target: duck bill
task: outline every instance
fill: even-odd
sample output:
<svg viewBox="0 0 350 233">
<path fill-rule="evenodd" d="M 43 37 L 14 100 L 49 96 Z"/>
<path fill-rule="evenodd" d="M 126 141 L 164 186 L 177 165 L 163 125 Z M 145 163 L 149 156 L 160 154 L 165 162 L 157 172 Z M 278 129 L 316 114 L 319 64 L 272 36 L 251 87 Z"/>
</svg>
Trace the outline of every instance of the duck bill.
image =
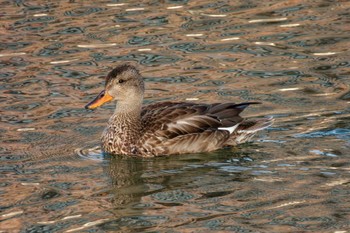
<svg viewBox="0 0 350 233">
<path fill-rule="evenodd" d="M 113 97 L 103 90 L 104 91 L 101 91 L 99 95 L 92 101 L 85 106 L 85 109 L 94 109 L 112 100 L 113 98 Z"/>
</svg>

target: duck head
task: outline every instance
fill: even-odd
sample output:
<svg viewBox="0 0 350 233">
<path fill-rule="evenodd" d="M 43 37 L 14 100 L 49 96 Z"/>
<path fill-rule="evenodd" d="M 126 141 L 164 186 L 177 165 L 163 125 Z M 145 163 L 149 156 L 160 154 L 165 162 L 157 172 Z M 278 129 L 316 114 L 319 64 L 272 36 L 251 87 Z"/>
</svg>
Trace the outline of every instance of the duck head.
<svg viewBox="0 0 350 233">
<path fill-rule="evenodd" d="M 122 65 L 115 68 L 107 75 L 105 83 L 105 88 L 99 94 L 95 99 L 85 106 L 86 109 L 94 109 L 104 104 L 113 100 L 117 100 L 118 106 L 130 106 L 142 104 L 144 92 L 144 84 L 143 79 L 138 70 L 134 66 L 130 65 Z"/>
</svg>

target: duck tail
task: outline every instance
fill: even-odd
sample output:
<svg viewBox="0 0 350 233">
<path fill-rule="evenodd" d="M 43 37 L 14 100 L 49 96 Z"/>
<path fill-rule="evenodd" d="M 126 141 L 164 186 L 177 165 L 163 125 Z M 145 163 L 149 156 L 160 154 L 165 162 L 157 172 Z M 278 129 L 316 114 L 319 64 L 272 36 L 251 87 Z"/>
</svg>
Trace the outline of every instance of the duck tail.
<svg viewBox="0 0 350 233">
<path fill-rule="evenodd" d="M 225 145 L 228 146 L 233 146 L 250 141 L 250 140 L 257 132 L 266 128 L 267 128 L 272 125 L 274 121 L 273 117 L 267 117 L 269 118 L 253 119 L 248 119 L 241 122 L 237 128 L 234 133 L 232 133 L 230 138 L 226 141 Z"/>
</svg>

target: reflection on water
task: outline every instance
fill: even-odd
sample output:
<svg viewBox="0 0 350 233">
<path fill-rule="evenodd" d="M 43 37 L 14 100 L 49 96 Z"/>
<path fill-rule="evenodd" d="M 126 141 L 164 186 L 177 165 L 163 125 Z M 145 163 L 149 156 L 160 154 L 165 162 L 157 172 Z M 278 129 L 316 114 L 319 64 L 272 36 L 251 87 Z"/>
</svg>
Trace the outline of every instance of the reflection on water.
<svg viewBox="0 0 350 233">
<path fill-rule="evenodd" d="M 32 2 L 2 2 L 0 58 L 1 125 L 0 168 L 0 232 L 79 232 L 83 231 L 106 232 L 209 232 L 346 232 L 350 227 L 349 177 L 350 120 L 349 101 L 349 35 L 346 30 L 349 3 L 345 1 L 332 2 L 328 1 L 161 1 L 96 2 L 68 1 L 51 3 L 39 0 Z M 125 62 L 136 63 L 144 75 L 147 87 L 146 103 L 163 100 L 208 102 L 231 101 L 262 101 L 263 105 L 248 109 L 244 116 L 262 116 L 273 115 L 276 120 L 274 126 L 256 136 L 254 142 L 234 148 L 208 153 L 148 159 L 110 156 L 102 153 L 99 148 L 99 137 L 114 107 L 110 104 L 92 113 L 82 108 L 100 89 L 104 82 L 103 77 L 112 67 Z"/>
</svg>

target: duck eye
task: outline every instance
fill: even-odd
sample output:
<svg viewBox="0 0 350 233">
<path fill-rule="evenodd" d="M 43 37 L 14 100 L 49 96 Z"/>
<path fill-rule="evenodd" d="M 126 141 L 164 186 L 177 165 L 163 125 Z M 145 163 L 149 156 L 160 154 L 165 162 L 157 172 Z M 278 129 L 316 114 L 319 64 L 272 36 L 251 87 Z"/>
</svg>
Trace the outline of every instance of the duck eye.
<svg viewBox="0 0 350 233">
<path fill-rule="evenodd" d="M 122 79 L 120 79 L 119 78 L 118 83 L 124 83 L 126 81 Z"/>
</svg>

